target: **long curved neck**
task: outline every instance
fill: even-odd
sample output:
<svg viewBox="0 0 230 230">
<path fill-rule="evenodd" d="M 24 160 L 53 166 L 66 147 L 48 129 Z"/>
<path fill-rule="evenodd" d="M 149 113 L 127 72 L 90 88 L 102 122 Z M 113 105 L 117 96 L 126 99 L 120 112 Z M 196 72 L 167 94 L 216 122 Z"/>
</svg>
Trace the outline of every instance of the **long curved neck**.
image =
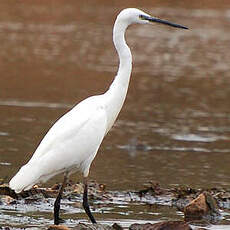
<svg viewBox="0 0 230 230">
<path fill-rule="evenodd" d="M 128 25 L 127 25 L 118 19 L 117 19 L 114 26 L 113 33 L 113 41 L 119 57 L 119 66 L 117 74 L 111 86 L 115 84 L 120 88 L 121 87 L 125 87 L 127 91 L 132 68 L 132 57 L 131 52 L 125 40 L 125 32 L 127 28 Z"/>
<path fill-rule="evenodd" d="M 113 41 L 119 57 L 119 66 L 117 74 L 108 91 L 104 94 L 106 103 L 105 108 L 106 106 L 108 123 L 107 126 L 107 132 L 108 132 L 114 123 L 121 109 L 123 104 L 126 97 L 132 68 L 132 57 L 131 52 L 125 41 L 125 32 L 128 26 L 124 21 L 119 21 L 121 20 L 117 19 L 114 26 L 113 33 Z"/>
</svg>

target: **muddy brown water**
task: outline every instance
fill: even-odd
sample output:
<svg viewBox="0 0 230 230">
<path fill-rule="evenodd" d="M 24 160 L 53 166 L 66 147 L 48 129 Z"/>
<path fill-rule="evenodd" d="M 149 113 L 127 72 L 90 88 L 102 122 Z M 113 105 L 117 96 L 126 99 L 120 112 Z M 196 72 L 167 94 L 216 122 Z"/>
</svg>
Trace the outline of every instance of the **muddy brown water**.
<svg viewBox="0 0 230 230">
<path fill-rule="evenodd" d="M 0 162 L 0 177 L 8 181 L 30 157 L 44 135 L 56 120 L 78 102 L 91 95 L 103 93 L 108 87 L 116 73 L 118 61 L 112 42 L 112 28 L 117 12 L 126 7 L 138 7 L 154 15 L 188 26 L 190 31 L 179 30 L 162 26 L 133 26 L 127 32 L 127 40 L 133 55 L 133 71 L 127 99 L 116 124 L 105 139 L 91 168 L 90 177 L 107 185 L 107 189 L 117 191 L 137 189 L 150 180 L 158 181 L 162 186 L 187 185 L 198 187 L 230 187 L 230 181 L 230 115 L 230 73 L 229 69 L 230 57 L 229 47 L 230 43 L 230 1 L 215 1 L 207 0 L 205 4 L 200 1 L 141 1 L 110 1 L 100 1 L 95 5 L 95 1 L 85 1 L 81 3 L 76 1 L 42 1 L 20 2 L 4 0 L 0 2 Z M 98 210 L 97 218 L 103 222 L 118 220 L 125 226 L 136 219 L 140 222 L 174 219 L 183 219 L 183 214 L 166 206 L 148 209 L 138 206 L 120 204 L 115 206 L 111 205 Z M 0 225 L 19 227 L 43 226 L 52 222 L 52 204 L 44 204 L 42 211 L 35 207 L 25 210 L 19 206 L 11 208 L 2 207 L 0 211 Z M 223 221 L 216 225 L 208 225 L 208 229 L 228 229 L 229 219 L 228 210 L 223 210 Z M 59 176 L 49 181 L 46 187 L 63 178 Z M 77 212 L 82 220 L 86 220 L 80 208 Z M 72 212 L 65 209 L 67 218 Z M 72 215 L 69 220 L 70 223 L 77 215 Z M 74 176 L 75 181 L 82 178 Z"/>
</svg>

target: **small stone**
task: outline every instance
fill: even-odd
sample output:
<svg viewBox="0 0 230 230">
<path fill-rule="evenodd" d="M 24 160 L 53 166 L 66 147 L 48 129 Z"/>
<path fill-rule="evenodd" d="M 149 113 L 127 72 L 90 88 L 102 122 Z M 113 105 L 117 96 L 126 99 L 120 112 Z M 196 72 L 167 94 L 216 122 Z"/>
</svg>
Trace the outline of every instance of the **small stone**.
<svg viewBox="0 0 230 230">
<path fill-rule="evenodd" d="M 73 230 L 113 230 L 115 229 L 111 226 L 104 224 L 89 224 L 79 223 L 78 225 L 73 228 Z"/>
<path fill-rule="evenodd" d="M 196 219 L 197 220 L 201 219 L 206 216 L 211 215 L 215 215 L 219 214 L 218 207 L 216 201 L 211 195 L 211 194 L 207 192 L 203 192 L 203 193 L 189 203 L 184 209 L 185 219 L 188 220 L 192 220 Z"/>
<path fill-rule="evenodd" d="M 6 195 L 12 197 L 13 199 L 17 199 L 18 197 L 18 196 L 12 189 L 11 190 L 7 184 L 4 184 L 0 185 L 0 195 Z"/>
<path fill-rule="evenodd" d="M 84 185 L 80 183 L 76 183 L 78 184 L 74 184 L 72 187 L 73 192 L 78 194 L 82 194 L 84 191 Z"/>
<path fill-rule="evenodd" d="M 71 230 L 69 228 L 63 225 L 52 225 L 48 227 L 48 230 Z"/>
<path fill-rule="evenodd" d="M 122 230 L 123 229 L 119 224 L 115 223 L 112 225 L 112 227 L 113 229 L 118 230 Z"/>
<path fill-rule="evenodd" d="M 58 183 L 54 184 L 51 188 L 51 190 L 59 190 L 61 185 Z"/>
<path fill-rule="evenodd" d="M 165 222 L 161 222 L 153 224 L 149 223 L 143 224 L 132 224 L 129 228 L 129 230 L 192 230 L 192 229 L 186 222 L 180 221 L 167 221 Z"/>
<path fill-rule="evenodd" d="M 33 185 L 32 189 L 33 188 L 34 189 L 38 189 L 39 187 L 37 184 Z"/>
<path fill-rule="evenodd" d="M 100 191 L 105 191 L 106 187 L 106 185 L 104 184 L 99 184 L 99 187 Z"/>
<path fill-rule="evenodd" d="M 4 196 L 3 195 L 2 201 L 7 204 L 9 205 L 10 204 L 14 204 L 16 202 L 15 199 L 14 199 L 10 196 L 6 196 L 8 195 Z"/>
</svg>

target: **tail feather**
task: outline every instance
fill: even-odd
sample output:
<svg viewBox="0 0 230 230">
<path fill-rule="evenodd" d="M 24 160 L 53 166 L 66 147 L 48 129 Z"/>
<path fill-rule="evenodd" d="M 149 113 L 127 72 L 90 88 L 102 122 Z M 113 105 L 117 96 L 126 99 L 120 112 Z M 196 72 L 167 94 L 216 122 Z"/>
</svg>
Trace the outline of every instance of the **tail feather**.
<svg viewBox="0 0 230 230">
<path fill-rule="evenodd" d="M 36 184 L 39 179 L 39 176 L 37 172 L 37 167 L 33 165 L 27 164 L 22 167 L 21 168 L 18 172 L 11 180 L 9 183 L 10 188 L 14 190 L 17 193 L 19 193 L 24 190 L 29 190 L 35 184 Z"/>
</svg>

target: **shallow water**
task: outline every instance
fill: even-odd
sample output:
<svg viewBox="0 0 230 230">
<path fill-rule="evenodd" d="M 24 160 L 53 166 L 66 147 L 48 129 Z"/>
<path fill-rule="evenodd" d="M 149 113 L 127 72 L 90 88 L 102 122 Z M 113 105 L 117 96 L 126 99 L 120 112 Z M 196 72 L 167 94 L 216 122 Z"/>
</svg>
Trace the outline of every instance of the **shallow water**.
<svg viewBox="0 0 230 230">
<path fill-rule="evenodd" d="M 230 181 L 229 163 L 230 143 L 230 108 L 229 104 L 230 92 L 229 86 L 230 80 L 229 71 L 230 55 L 228 51 L 230 42 L 230 6 L 228 1 L 218 1 L 218 4 L 210 0 L 204 5 L 198 1 L 178 3 L 156 1 L 150 4 L 147 0 L 142 2 L 110 3 L 101 0 L 96 7 L 94 2 L 88 1 L 81 3 L 74 1 L 52 1 L 48 2 L 38 1 L 16 4 L 12 1 L 1 1 L 0 5 L 3 12 L 0 16 L 0 71 L 1 75 L 0 106 L 0 177 L 8 181 L 30 157 L 43 136 L 57 119 L 74 105 L 86 97 L 104 92 L 108 87 L 116 73 L 118 60 L 112 42 L 112 26 L 117 13 L 124 7 L 136 5 L 154 15 L 188 26 L 191 30 L 187 31 L 159 26 L 134 26 L 127 31 L 127 40 L 133 54 L 133 73 L 126 103 L 114 127 L 105 139 L 91 168 L 90 177 L 101 183 L 107 184 L 107 189 L 118 191 L 137 189 L 150 180 L 158 181 L 163 186 L 185 184 L 196 187 L 229 187 Z M 183 215 L 167 208 L 162 211 L 151 210 L 150 214 L 137 213 L 133 215 L 129 214 L 110 213 L 100 218 L 104 221 L 119 219 L 129 222 L 129 219 L 155 221 L 166 219 L 182 219 Z M 14 219 L 33 225 L 37 222 L 26 212 L 22 220 L 20 210 L 4 212 L 3 222 Z M 46 213 L 34 211 L 39 223 L 52 220 L 51 205 Z M 59 176 L 48 182 L 47 186 L 63 178 Z M 225 224 L 229 224 L 229 217 L 223 217 Z M 219 229 L 226 229 L 218 224 Z M 79 176 L 72 179 L 80 180 Z M 209 229 L 216 229 L 214 225 Z"/>
</svg>

